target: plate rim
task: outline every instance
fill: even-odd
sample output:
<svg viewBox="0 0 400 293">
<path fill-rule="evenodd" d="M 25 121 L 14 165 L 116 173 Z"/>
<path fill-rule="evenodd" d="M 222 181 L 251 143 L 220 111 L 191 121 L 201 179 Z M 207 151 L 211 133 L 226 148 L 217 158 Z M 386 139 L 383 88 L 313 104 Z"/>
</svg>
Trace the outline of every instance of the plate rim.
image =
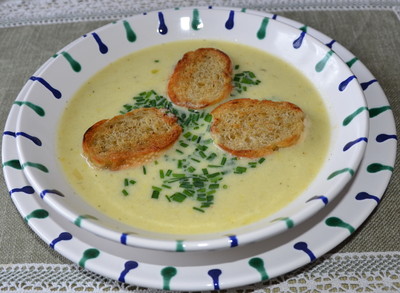
<svg viewBox="0 0 400 293">
<path fill-rule="evenodd" d="M 346 238 L 352 234 L 342 230 L 339 234 L 338 232 L 335 238 L 334 236 L 335 243 L 329 246 L 323 245 L 317 249 L 313 247 L 313 252 L 315 257 L 321 256 L 328 251 L 340 243 Z M 182 290 L 200 290 L 215 289 L 216 282 L 213 283 L 211 277 L 207 276 L 208 280 L 207 284 L 204 284 L 195 288 L 191 287 L 192 284 L 185 283 L 175 284 L 171 284 L 171 289 Z M 280 274 L 285 273 L 292 270 L 304 265 L 308 263 L 312 260 L 309 254 L 305 253 L 306 251 L 300 251 L 299 259 L 297 259 L 296 267 L 293 267 L 285 272 L 276 272 L 276 274 Z M 358 222 L 352 225 L 357 229 L 361 223 L 365 221 L 368 216 L 375 208 L 376 204 L 372 204 L 367 207 L 364 206 L 364 213 L 362 217 L 358 217 Z M 253 273 L 249 281 L 247 277 L 247 279 L 241 283 L 237 280 L 233 287 L 238 286 L 243 285 L 247 285 L 251 283 L 260 281 L 255 280 L 258 275 Z M 42 225 L 40 221 L 29 221 L 28 224 L 39 234 L 42 229 Z M 394 151 L 390 154 L 384 153 L 387 157 L 388 162 L 394 164 L 397 145 L 396 144 L 392 147 Z M 391 111 L 387 112 L 390 116 L 386 118 L 391 123 L 385 126 L 389 127 L 390 126 L 394 131 L 396 133 L 393 115 Z M 150 284 L 148 279 L 146 284 L 138 284 L 142 286 L 164 289 L 160 281 L 159 285 L 154 284 L 154 280 Z M 98 268 L 98 264 L 94 264 L 89 266 L 85 266 L 89 269 L 101 274 L 106 273 Z M 386 181 L 382 183 L 383 187 L 382 193 L 379 198 L 380 199 L 383 195 L 391 176 L 391 174 L 385 177 Z M 221 275 L 221 282 L 217 282 L 223 289 L 232 287 L 230 284 L 224 283 Z M 21 203 L 16 196 L 11 195 L 14 204 L 18 207 Z M 56 245 L 55 248 L 60 254 L 63 254 L 63 246 Z M 5 178 L 9 175 L 10 170 L 3 168 L 4 172 Z M 3 146 L 10 143 L 10 139 L 3 139 Z M 383 98 L 385 103 L 389 104 L 386 97 L 382 91 L 383 96 L 379 98 Z M 132 274 L 132 278 L 129 279 L 130 282 L 135 281 L 134 274 Z M 52 239 L 46 239 L 42 238 L 45 242 L 50 243 Z M 38 199 L 36 199 L 41 205 L 46 205 Z M 221 267 L 222 263 L 221 265 L 214 265 L 208 267 Z M 8 179 L 7 186 L 11 183 L 11 179 Z M 278 16 L 279 19 L 285 20 L 286 18 Z M 348 50 L 343 47 L 338 49 L 344 50 Z M 4 161 L 4 157 L 7 154 L 3 154 L 3 163 Z M 264 13 L 260 12 L 264 15 L 268 15 L 268 13 Z M 40 234 L 41 237 L 45 237 L 45 235 Z M 115 278 L 115 276 L 109 276 L 107 277 Z M 14 186 L 9 186 L 10 190 Z M 271 277 L 276 277 L 276 275 L 271 275 Z M 263 253 L 258 256 L 264 255 L 266 253 Z M 365 68 L 368 72 L 370 74 L 367 68 Z M 311 232 L 307 231 L 305 234 Z M 27 215 L 21 215 L 24 217 Z M 132 247 L 131 249 L 137 249 Z M 139 285 L 134 283 L 132 284 Z M 315 225 L 319 225 L 319 223 Z M 81 241 L 80 239 L 77 240 Z M 242 283 L 245 282 L 246 284 Z"/>
</svg>

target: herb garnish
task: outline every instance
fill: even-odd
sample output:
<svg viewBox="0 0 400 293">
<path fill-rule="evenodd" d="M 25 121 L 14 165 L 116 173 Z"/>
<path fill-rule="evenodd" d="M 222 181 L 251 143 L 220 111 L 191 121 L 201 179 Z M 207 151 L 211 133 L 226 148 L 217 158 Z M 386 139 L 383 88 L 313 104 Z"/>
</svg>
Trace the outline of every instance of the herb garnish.
<svg viewBox="0 0 400 293">
<path fill-rule="evenodd" d="M 133 104 L 125 104 L 119 113 L 124 114 L 134 109 L 151 107 L 162 108 L 175 115 L 184 132 L 175 147 L 176 159 L 165 156 L 165 160 L 173 160 L 176 164 L 176 171 L 159 169 L 159 186 L 152 186 L 151 198 L 159 200 L 164 197 L 168 202 L 180 203 L 188 199 L 194 200 L 193 210 L 204 213 L 206 209 L 212 206 L 218 189 L 227 189 L 229 185 L 223 184 L 224 176 L 231 173 L 236 174 L 243 174 L 250 168 L 255 168 L 264 162 L 264 158 L 249 162 L 240 160 L 212 147 L 212 139 L 209 132 L 212 116 L 207 110 L 194 110 L 177 107 L 164 97 L 157 94 L 154 90 L 150 90 L 133 97 Z M 261 83 L 251 71 L 245 71 L 236 74 L 233 81 L 237 94 L 246 91 L 248 86 Z M 123 195 L 128 196 L 127 187 L 132 180 L 124 179 Z M 143 165 L 143 175 L 147 174 L 146 167 Z M 171 195 L 171 190 L 175 191 Z"/>
</svg>

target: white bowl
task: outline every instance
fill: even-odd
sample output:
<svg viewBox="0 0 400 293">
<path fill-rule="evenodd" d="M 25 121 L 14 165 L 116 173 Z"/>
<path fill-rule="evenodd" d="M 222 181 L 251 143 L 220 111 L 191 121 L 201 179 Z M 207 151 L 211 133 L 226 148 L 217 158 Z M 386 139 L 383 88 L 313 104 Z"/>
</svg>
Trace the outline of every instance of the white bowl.
<svg viewBox="0 0 400 293">
<path fill-rule="evenodd" d="M 31 78 L 32 84 L 25 101 L 45 109 L 45 115 L 39 115 L 29 107 L 21 108 L 16 129 L 21 135 L 16 138 L 21 165 L 28 180 L 45 201 L 68 220 L 91 232 L 106 238 L 132 246 L 171 251 L 190 251 L 229 248 L 267 238 L 285 231 L 311 217 L 330 202 L 350 181 L 363 156 L 367 140 L 368 126 L 368 113 L 363 93 L 354 75 L 343 61 L 328 47 L 302 31 L 271 19 L 242 12 L 204 8 L 184 8 L 146 13 L 113 23 L 87 34 L 61 50 L 40 74 Z M 133 52 L 159 44 L 191 39 L 212 39 L 248 45 L 267 52 L 294 66 L 309 79 L 321 95 L 329 116 L 331 133 L 331 138 L 326 158 L 318 174 L 305 191 L 281 210 L 254 223 L 231 230 L 213 233 L 189 235 L 179 235 L 146 231 L 120 222 L 107 216 L 87 203 L 68 182 L 57 158 L 57 135 L 58 123 L 69 100 L 86 81 L 109 64 Z"/>
</svg>

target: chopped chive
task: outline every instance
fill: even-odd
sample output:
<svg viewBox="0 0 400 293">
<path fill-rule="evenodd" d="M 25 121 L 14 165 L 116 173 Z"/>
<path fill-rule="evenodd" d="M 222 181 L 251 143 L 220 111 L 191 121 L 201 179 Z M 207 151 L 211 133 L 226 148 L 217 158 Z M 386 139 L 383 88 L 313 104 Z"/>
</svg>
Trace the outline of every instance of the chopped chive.
<svg viewBox="0 0 400 293">
<path fill-rule="evenodd" d="M 216 157 L 217 157 L 217 154 L 215 153 L 211 153 L 207 158 L 207 160 L 211 161 L 212 160 Z"/>
<path fill-rule="evenodd" d="M 199 151 L 199 155 L 203 158 L 206 158 L 207 156 L 203 151 Z"/>
<path fill-rule="evenodd" d="M 208 174 L 207 177 L 208 178 L 213 178 L 221 174 L 220 172 L 215 172 L 217 173 Z"/>
<path fill-rule="evenodd" d="M 189 145 L 183 142 L 180 142 L 180 145 L 185 148 L 189 146 Z"/>
<path fill-rule="evenodd" d="M 160 191 L 163 189 L 161 188 L 156 186 L 152 186 L 152 189 L 156 191 Z"/>
<path fill-rule="evenodd" d="M 164 172 L 163 170 L 159 170 L 160 178 L 163 179 L 165 177 Z"/>
<path fill-rule="evenodd" d="M 167 176 L 167 177 L 171 175 L 172 174 L 172 170 L 170 169 L 168 170 L 167 171 L 165 175 Z"/>
<path fill-rule="evenodd" d="M 164 184 L 160 185 L 165 188 L 171 189 L 171 186 Z"/>
<path fill-rule="evenodd" d="M 207 175 L 209 174 L 207 169 L 205 168 L 203 168 L 202 171 L 204 175 Z M 209 176 L 207 176 L 207 177 L 208 177 Z"/>
<path fill-rule="evenodd" d="M 202 181 L 194 181 L 193 184 L 195 187 L 204 187 L 204 182 Z"/>
<path fill-rule="evenodd" d="M 185 194 L 178 192 L 176 193 L 174 193 L 170 198 L 175 201 L 178 202 L 183 202 L 186 198 L 187 196 Z"/>
<path fill-rule="evenodd" d="M 129 180 L 129 182 L 132 186 L 133 185 L 137 182 L 134 180 Z"/>
<path fill-rule="evenodd" d="M 146 167 L 144 165 L 143 167 L 143 174 L 146 175 L 147 173 Z"/>
<path fill-rule="evenodd" d="M 194 210 L 204 213 L 205 211 L 203 209 L 195 207 L 193 207 Z"/>
<path fill-rule="evenodd" d="M 209 163 L 208 167 L 213 168 L 219 168 L 222 166 L 220 165 L 211 165 L 213 164 L 210 165 Z"/>
<path fill-rule="evenodd" d="M 189 171 L 187 172 L 193 173 L 196 169 L 194 167 L 190 166 L 187 170 Z"/>
<path fill-rule="evenodd" d="M 170 203 L 171 201 L 171 200 L 169 196 L 167 195 L 165 195 L 165 196 Z"/>
<path fill-rule="evenodd" d="M 188 132 L 183 135 L 183 136 L 188 139 L 189 138 L 193 135 L 192 134 L 191 132 Z"/>
<path fill-rule="evenodd" d="M 240 66 L 239 65 L 235 65 L 234 69 L 237 70 L 238 70 Z"/>
<path fill-rule="evenodd" d="M 218 189 L 219 188 L 219 184 L 210 184 L 209 187 L 209 189 Z"/>
<path fill-rule="evenodd" d="M 160 191 L 156 190 L 153 190 L 151 197 L 151 198 L 156 199 L 160 198 L 159 197 Z"/>
<path fill-rule="evenodd" d="M 227 160 L 227 158 L 225 157 L 223 157 L 220 164 L 222 165 L 226 165 L 225 164 Z"/>
<path fill-rule="evenodd" d="M 241 174 L 245 172 L 246 172 L 247 168 L 245 167 L 241 167 L 239 166 L 235 168 L 234 173 L 237 174 Z"/>
<path fill-rule="evenodd" d="M 201 208 L 207 208 L 211 206 L 213 204 L 209 202 L 205 202 L 207 203 L 202 203 L 201 206 Z"/>
<path fill-rule="evenodd" d="M 261 164 L 267 159 L 264 158 L 260 158 L 258 161 L 259 164 Z"/>
<path fill-rule="evenodd" d="M 203 145 L 199 145 L 198 144 L 197 149 L 201 151 L 206 151 L 208 148 L 208 146 Z"/>
<path fill-rule="evenodd" d="M 127 190 L 125 188 L 124 190 L 123 188 L 122 193 L 124 196 L 128 196 L 129 194 Z"/>
<path fill-rule="evenodd" d="M 186 188 L 183 192 L 183 194 L 188 195 L 186 196 L 192 197 L 195 193 L 195 191 L 187 189 Z"/>
<path fill-rule="evenodd" d="M 176 178 L 184 178 L 187 176 L 185 174 L 177 173 L 173 173 L 172 176 Z"/>
<path fill-rule="evenodd" d="M 196 162 L 198 163 L 202 162 L 200 160 L 193 158 L 191 158 L 191 160 Z"/>
<path fill-rule="evenodd" d="M 181 150 L 177 149 L 176 148 L 176 152 L 181 153 L 179 154 L 183 154 L 183 152 Z"/>
<path fill-rule="evenodd" d="M 205 117 L 204 120 L 207 122 L 211 122 L 212 120 L 212 115 L 208 113 Z"/>
<path fill-rule="evenodd" d="M 215 189 L 209 191 L 205 194 L 208 196 L 215 194 L 217 190 Z"/>
<path fill-rule="evenodd" d="M 178 165 L 177 166 L 178 168 L 182 168 L 182 160 L 178 160 Z"/>
<path fill-rule="evenodd" d="M 185 183 L 182 183 L 178 186 L 181 188 L 188 189 L 193 188 L 193 185 L 192 184 L 188 182 L 183 182 Z"/>
<path fill-rule="evenodd" d="M 193 135 L 191 139 L 193 141 L 197 140 L 198 138 L 198 136 L 197 135 Z"/>
<path fill-rule="evenodd" d="M 257 164 L 257 162 L 249 162 L 248 165 L 252 168 L 256 168 Z"/>
<path fill-rule="evenodd" d="M 129 185 L 129 180 L 130 179 L 126 178 L 124 180 L 124 185 L 125 187 Z"/>
</svg>

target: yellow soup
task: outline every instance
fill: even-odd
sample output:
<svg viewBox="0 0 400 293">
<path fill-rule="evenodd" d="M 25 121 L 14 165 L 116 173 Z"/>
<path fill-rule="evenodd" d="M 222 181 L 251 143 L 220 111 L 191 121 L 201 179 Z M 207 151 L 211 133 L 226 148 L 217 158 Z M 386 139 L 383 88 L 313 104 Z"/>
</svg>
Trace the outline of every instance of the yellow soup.
<svg viewBox="0 0 400 293">
<path fill-rule="evenodd" d="M 140 229 L 175 234 L 192 234 L 222 231 L 249 224 L 275 213 L 297 197 L 310 183 L 318 172 L 326 156 L 330 136 L 329 119 L 320 95 L 307 78 L 290 65 L 279 59 L 259 50 L 247 46 L 217 41 L 199 40 L 163 44 L 139 51 L 114 62 L 87 81 L 67 105 L 59 126 L 58 144 L 59 160 L 71 185 L 86 201 L 110 217 Z M 230 56 L 234 66 L 234 76 L 243 78 L 235 83 L 231 98 L 252 98 L 282 100 L 291 102 L 302 108 L 306 115 L 306 129 L 302 140 L 294 146 L 280 150 L 262 159 L 246 159 L 234 158 L 214 145 L 209 134 L 210 117 L 209 113 L 213 107 L 199 111 L 189 111 L 171 104 L 166 93 L 167 83 L 176 63 L 186 52 L 202 47 L 216 47 Z M 100 170 L 90 166 L 82 155 L 82 137 L 86 130 L 96 122 L 151 103 L 173 106 L 174 111 L 179 117 L 184 130 L 180 138 L 164 155 L 142 167 L 119 171 Z M 251 71 L 255 76 L 246 74 Z"/>
</svg>

